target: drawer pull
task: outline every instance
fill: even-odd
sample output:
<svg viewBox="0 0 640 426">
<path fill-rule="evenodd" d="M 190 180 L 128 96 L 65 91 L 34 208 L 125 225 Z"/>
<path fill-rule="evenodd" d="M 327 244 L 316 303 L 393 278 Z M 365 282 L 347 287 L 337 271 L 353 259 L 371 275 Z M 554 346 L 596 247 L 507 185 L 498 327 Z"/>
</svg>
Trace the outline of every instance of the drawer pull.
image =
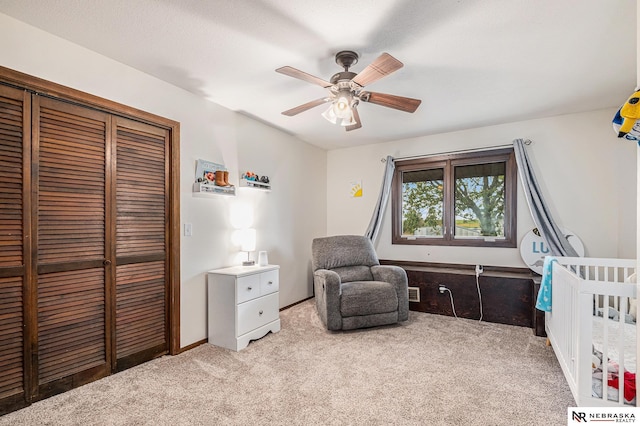
<svg viewBox="0 0 640 426">
<path fill-rule="evenodd" d="M 272 285 L 273 283 L 273 281 L 269 281 L 268 284 L 268 285 Z"/>
<path fill-rule="evenodd" d="M 252 290 L 252 287 L 248 286 L 250 287 L 247 287 L 247 290 L 250 291 Z"/>
<path fill-rule="evenodd" d="M 263 314 L 263 310 L 260 310 L 259 313 L 259 315 L 262 315 Z"/>
</svg>

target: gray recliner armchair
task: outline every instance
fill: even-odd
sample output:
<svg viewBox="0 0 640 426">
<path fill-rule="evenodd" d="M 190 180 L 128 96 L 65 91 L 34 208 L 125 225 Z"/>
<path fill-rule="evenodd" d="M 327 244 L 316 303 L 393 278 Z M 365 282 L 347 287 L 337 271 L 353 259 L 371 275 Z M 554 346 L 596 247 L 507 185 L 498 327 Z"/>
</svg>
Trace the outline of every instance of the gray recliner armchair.
<svg viewBox="0 0 640 426">
<path fill-rule="evenodd" d="M 319 316 L 328 330 L 347 330 L 391 324 L 407 320 L 409 308 L 407 274 L 402 268 L 395 266 L 380 265 L 371 241 L 366 236 L 342 235 L 314 239 L 312 243 L 312 266 L 314 273 L 314 285 L 316 305 Z"/>
</svg>

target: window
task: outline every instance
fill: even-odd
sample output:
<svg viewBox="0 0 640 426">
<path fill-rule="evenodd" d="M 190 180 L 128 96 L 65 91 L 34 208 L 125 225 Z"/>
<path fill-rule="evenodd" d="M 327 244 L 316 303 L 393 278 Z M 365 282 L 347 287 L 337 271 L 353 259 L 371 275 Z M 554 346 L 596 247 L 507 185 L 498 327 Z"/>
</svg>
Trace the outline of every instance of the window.
<svg viewBox="0 0 640 426">
<path fill-rule="evenodd" d="M 516 247 L 516 222 L 517 174 L 513 149 L 503 149 L 397 161 L 392 191 L 393 244 L 447 245 L 500 247 Z"/>
</svg>

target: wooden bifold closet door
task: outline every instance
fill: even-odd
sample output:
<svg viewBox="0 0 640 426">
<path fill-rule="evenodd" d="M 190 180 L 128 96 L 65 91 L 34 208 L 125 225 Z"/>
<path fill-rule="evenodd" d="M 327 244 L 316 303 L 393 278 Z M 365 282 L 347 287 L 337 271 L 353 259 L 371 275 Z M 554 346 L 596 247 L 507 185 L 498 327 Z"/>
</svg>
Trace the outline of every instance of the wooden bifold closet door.
<svg viewBox="0 0 640 426">
<path fill-rule="evenodd" d="M 29 183 L 28 179 L 30 167 L 28 144 L 29 130 L 30 97 L 23 91 L 11 88 L 0 86 L 0 373 L 0 413 L 12 408 L 26 406 L 28 372 L 27 363 L 28 331 L 24 326 L 24 309 L 29 303 L 27 292 L 29 268 L 24 265 L 29 265 L 29 254 L 28 245 L 24 244 L 25 229 L 29 228 Z"/>
<path fill-rule="evenodd" d="M 177 175 L 172 169 L 172 133 L 177 127 L 153 125 L 97 109 L 0 84 L 0 415 L 167 353 L 172 349 L 172 291 L 175 280 L 170 253 L 177 252 L 171 237 L 176 228 L 174 194 L 178 185 L 171 180 Z"/>
<path fill-rule="evenodd" d="M 116 370 L 122 370 L 167 350 L 168 332 L 168 288 L 166 284 L 168 217 L 168 171 L 169 165 L 167 151 L 169 134 L 166 130 L 122 118 L 115 118 L 114 138 L 115 191 L 116 221 L 115 247 L 116 269 L 116 311 L 115 344 Z"/>
<path fill-rule="evenodd" d="M 107 126 L 110 118 L 106 113 L 36 96 L 33 105 L 33 165 L 32 182 L 36 189 L 33 196 L 34 262 L 36 268 L 37 310 L 37 384 L 39 396 L 46 396 L 107 375 L 111 370 L 110 345 L 111 310 L 109 295 L 112 278 L 110 248 L 113 242 L 106 232 L 112 219 L 107 207 L 110 202 L 110 167 L 107 158 L 108 141 Z"/>
</svg>

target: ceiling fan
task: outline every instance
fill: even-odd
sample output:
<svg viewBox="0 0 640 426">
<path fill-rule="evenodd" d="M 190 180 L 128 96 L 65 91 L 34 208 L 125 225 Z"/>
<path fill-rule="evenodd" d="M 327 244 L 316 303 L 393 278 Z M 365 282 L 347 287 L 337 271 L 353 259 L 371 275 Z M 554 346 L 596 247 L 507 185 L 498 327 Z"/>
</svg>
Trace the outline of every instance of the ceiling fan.
<svg viewBox="0 0 640 426">
<path fill-rule="evenodd" d="M 332 123 L 344 126 L 347 132 L 362 127 L 357 107 L 360 102 L 367 102 L 411 113 L 415 112 L 422 100 L 381 93 L 365 91 L 364 87 L 394 72 L 403 67 L 403 63 L 399 61 L 387 53 L 382 54 L 363 70 L 359 73 L 350 72 L 349 68 L 357 63 L 359 57 L 356 52 L 344 50 L 337 53 L 335 57 L 336 63 L 345 69 L 335 74 L 327 81 L 289 66 L 278 68 L 276 72 L 308 82 L 329 89 L 329 96 L 314 100 L 283 112 L 283 115 L 292 116 L 326 103 L 332 104 L 322 115 Z"/>
</svg>

